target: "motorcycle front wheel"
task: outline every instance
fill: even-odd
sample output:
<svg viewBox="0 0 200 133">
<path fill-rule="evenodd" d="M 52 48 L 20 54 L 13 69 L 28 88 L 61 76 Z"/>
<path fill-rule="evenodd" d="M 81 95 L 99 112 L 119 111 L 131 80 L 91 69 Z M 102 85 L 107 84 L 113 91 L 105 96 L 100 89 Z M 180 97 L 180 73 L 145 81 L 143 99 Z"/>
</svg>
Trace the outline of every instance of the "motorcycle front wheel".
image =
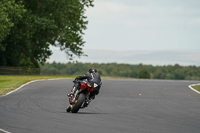
<svg viewBox="0 0 200 133">
<path fill-rule="evenodd" d="M 71 106 L 69 105 L 66 110 L 66 112 L 70 112 L 71 110 Z"/>
<path fill-rule="evenodd" d="M 85 99 L 86 95 L 82 93 L 79 95 L 79 97 L 77 101 L 71 110 L 72 113 L 77 113 L 81 107 L 81 106 L 83 103 Z"/>
</svg>

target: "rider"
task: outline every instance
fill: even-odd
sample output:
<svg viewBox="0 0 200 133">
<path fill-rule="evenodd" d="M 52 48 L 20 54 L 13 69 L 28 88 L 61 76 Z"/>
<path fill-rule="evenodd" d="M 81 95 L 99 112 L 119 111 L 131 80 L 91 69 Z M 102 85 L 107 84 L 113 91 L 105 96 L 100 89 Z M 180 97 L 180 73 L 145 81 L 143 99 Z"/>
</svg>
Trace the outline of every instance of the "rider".
<svg viewBox="0 0 200 133">
<path fill-rule="evenodd" d="M 85 74 L 86 75 L 76 77 L 74 81 L 73 82 L 75 83 L 70 93 L 71 94 L 67 94 L 69 95 L 67 96 L 74 95 L 74 93 L 78 88 L 79 90 L 83 79 L 87 79 L 91 85 L 94 89 L 90 94 L 89 98 L 92 99 L 94 99 L 96 94 L 97 96 L 98 94 L 102 83 L 101 80 L 100 75 L 95 68 L 90 68 L 89 71 L 89 73 Z"/>
</svg>

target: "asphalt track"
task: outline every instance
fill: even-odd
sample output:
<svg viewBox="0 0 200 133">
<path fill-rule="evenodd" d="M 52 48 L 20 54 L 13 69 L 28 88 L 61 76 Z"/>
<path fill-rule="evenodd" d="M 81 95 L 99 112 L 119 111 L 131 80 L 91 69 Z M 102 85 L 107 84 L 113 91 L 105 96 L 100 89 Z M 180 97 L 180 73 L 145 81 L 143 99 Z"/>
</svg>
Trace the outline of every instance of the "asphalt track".
<svg viewBox="0 0 200 133">
<path fill-rule="evenodd" d="M 88 108 L 80 110 L 77 114 L 67 113 L 65 110 L 68 103 L 67 94 L 72 86 L 72 79 L 65 79 L 45 81 L 38 81 L 27 85 L 15 92 L 7 96 L 0 96 L 0 132 L 23 133 L 95 133 L 164 133 L 200 133 L 200 95 L 187 87 L 191 84 L 200 83 L 197 81 L 177 81 L 155 80 L 145 80 L 123 79 L 103 79 L 103 84 L 99 94 L 94 101 L 92 101 Z"/>
</svg>

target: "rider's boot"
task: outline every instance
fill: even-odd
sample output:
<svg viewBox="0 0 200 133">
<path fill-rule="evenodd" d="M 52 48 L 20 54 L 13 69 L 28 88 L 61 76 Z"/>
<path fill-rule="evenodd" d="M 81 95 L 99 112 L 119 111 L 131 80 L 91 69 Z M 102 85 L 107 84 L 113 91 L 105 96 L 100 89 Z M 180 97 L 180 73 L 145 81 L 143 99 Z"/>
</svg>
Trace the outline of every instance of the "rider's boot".
<svg viewBox="0 0 200 133">
<path fill-rule="evenodd" d="M 93 95 L 91 96 L 90 94 L 89 99 L 90 100 L 94 100 L 95 99 L 95 95 Z"/>
<path fill-rule="evenodd" d="M 84 104 L 84 107 L 87 107 L 90 103 L 92 100 L 88 99 Z"/>
<path fill-rule="evenodd" d="M 95 99 L 95 95 L 89 96 L 89 99 L 85 102 L 84 106 L 87 107 L 90 103 L 91 101 Z"/>
</svg>

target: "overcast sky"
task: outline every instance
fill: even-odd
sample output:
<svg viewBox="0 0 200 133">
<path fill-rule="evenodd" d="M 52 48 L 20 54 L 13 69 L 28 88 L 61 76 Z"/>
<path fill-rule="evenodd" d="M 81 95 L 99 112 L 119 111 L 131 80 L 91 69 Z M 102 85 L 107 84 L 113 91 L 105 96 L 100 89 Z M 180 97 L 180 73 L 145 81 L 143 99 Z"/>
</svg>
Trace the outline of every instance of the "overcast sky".
<svg viewBox="0 0 200 133">
<path fill-rule="evenodd" d="M 98 60 L 102 62 L 106 58 L 110 58 L 105 62 L 131 63 L 135 64 L 139 63 L 158 64 L 173 64 L 174 62 L 189 65 L 200 65 L 200 44 L 200 0 L 94 0 L 94 7 L 87 8 L 86 15 L 89 22 L 84 37 L 85 42 L 84 50 L 88 55 L 87 60 L 85 57 L 78 60 L 82 62 L 95 62 L 95 53 L 90 54 L 90 50 L 97 50 L 103 52 L 104 56 L 98 55 Z M 165 63 L 159 63 L 160 58 L 155 59 L 156 53 L 160 54 L 157 56 L 167 56 L 169 52 L 174 54 L 173 60 L 172 62 L 167 58 Z M 140 53 L 140 57 L 132 55 L 124 57 L 122 53 L 134 53 L 133 52 Z M 146 52 L 154 52 L 154 57 L 149 57 L 145 59 Z M 183 58 L 184 52 L 188 59 L 189 60 L 184 63 L 179 60 Z M 111 55 L 105 56 L 110 53 L 115 53 L 114 58 Z M 141 58 L 141 53 L 144 53 L 143 58 Z M 187 62 L 192 59 L 193 59 L 193 62 Z M 130 62 L 131 58 L 135 61 Z M 149 60 L 149 62 L 145 62 L 145 60 Z M 189 54 L 193 53 L 193 55 Z"/>
</svg>

